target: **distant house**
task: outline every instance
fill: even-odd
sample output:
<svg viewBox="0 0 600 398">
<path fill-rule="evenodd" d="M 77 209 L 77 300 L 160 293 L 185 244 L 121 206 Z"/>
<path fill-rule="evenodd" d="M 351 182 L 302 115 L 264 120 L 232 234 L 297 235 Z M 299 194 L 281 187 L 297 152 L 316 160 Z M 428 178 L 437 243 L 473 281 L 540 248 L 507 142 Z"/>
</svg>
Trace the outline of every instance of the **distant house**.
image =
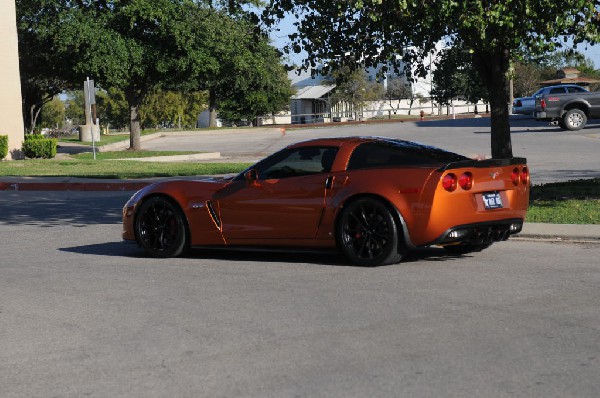
<svg viewBox="0 0 600 398">
<path fill-rule="evenodd" d="M 540 83 L 544 86 L 547 86 L 559 84 L 575 84 L 583 86 L 587 86 L 594 83 L 600 83 L 600 80 L 584 77 L 579 77 L 580 71 L 574 68 L 564 68 L 556 72 L 556 79 L 547 80 Z"/>
<path fill-rule="evenodd" d="M 296 94 L 292 96 L 290 108 L 291 112 L 291 124 L 300 124 L 323 123 L 330 115 L 330 103 L 329 98 L 331 91 L 335 89 L 336 85 L 317 85 L 311 86 L 298 87 Z"/>
</svg>

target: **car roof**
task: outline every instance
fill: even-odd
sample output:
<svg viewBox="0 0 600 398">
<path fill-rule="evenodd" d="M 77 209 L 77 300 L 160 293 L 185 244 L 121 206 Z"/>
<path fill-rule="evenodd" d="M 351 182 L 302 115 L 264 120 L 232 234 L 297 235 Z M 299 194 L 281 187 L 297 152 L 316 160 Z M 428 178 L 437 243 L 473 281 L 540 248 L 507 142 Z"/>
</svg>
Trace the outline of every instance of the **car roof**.
<svg viewBox="0 0 600 398">
<path fill-rule="evenodd" d="M 410 147 L 419 146 L 426 146 L 421 144 L 410 141 L 377 136 L 355 136 L 353 137 L 319 138 L 301 142 L 290 145 L 288 148 L 311 146 L 323 146 L 340 147 L 346 144 L 352 144 L 357 145 L 368 142 L 390 143 L 395 145 L 412 146 Z"/>
</svg>

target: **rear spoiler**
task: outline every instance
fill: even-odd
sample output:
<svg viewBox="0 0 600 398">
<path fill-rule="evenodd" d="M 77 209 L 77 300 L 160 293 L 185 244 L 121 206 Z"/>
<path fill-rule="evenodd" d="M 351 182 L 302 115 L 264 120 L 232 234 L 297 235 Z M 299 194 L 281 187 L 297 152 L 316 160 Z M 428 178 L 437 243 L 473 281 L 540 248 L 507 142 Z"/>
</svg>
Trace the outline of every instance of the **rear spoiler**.
<svg viewBox="0 0 600 398">
<path fill-rule="evenodd" d="M 500 167 L 514 165 L 526 164 L 527 162 L 526 158 L 518 157 L 515 157 L 507 159 L 496 159 L 474 160 L 471 159 L 449 163 L 444 166 L 440 167 L 437 171 L 441 172 L 452 169 L 467 168 L 477 168 Z"/>
</svg>

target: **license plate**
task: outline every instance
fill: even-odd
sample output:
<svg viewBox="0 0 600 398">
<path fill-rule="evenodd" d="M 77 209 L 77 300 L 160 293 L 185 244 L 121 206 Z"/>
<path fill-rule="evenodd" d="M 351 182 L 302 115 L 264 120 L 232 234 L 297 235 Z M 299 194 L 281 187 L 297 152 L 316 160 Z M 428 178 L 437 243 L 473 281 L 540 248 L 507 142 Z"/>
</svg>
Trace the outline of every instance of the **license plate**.
<svg viewBox="0 0 600 398">
<path fill-rule="evenodd" d="M 490 193 L 485 193 L 482 195 L 485 208 L 486 209 L 495 209 L 502 208 L 503 206 L 502 200 L 499 192 L 494 192 Z"/>
</svg>

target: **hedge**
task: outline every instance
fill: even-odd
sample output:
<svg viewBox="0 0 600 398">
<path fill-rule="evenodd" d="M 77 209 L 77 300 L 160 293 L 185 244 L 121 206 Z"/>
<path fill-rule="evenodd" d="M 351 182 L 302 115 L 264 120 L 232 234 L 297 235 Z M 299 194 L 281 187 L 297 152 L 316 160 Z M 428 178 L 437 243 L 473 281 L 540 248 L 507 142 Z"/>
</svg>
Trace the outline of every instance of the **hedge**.
<svg viewBox="0 0 600 398">
<path fill-rule="evenodd" d="M 8 152 L 8 136 L 6 135 L 0 135 L 0 160 L 4 159 L 7 156 Z"/>
<path fill-rule="evenodd" d="M 27 158 L 46 158 L 44 159 L 54 158 L 57 152 L 57 139 L 47 139 L 40 135 L 33 134 L 31 135 L 26 135 L 22 147 L 23 152 Z M 42 138 L 35 137 L 37 136 L 41 136 Z"/>
<path fill-rule="evenodd" d="M 42 140 L 47 138 L 44 135 L 35 133 L 37 134 L 25 134 L 24 138 L 26 140 L 24 141 L 37 140 Z"/>
</svg>

